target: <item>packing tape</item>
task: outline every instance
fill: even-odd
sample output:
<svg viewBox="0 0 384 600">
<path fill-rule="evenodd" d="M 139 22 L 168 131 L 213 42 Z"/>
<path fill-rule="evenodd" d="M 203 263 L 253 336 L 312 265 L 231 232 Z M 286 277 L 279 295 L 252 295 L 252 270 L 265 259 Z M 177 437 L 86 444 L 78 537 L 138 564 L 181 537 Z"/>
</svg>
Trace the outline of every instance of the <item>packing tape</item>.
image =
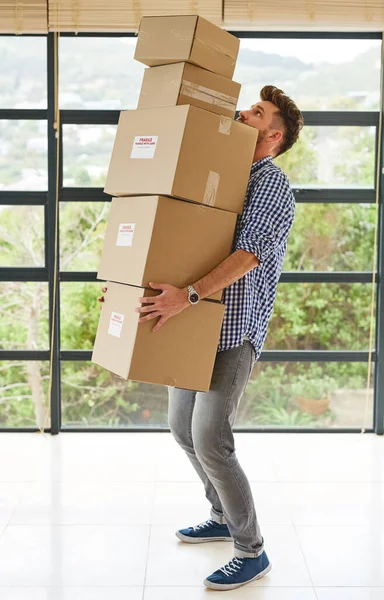
<svg viewBox="0 0 384 600">
<path fill-rule="evenodd" d="M 229 59 L 231 59 L 231 63 L 229 64 L 233 65 L 236 64 L 237 58 L 230 54 L 228 54 L 228 48 L 221 45 L 210 42 L 208 42 L 197 37 L 195 39 L 203 46 L 212 52 L 219 52 L 223 54 Z"/>
<path fill-rule="evenodd" d="M 230 133 L 233 121 L 232 119 L 224 116 L 220 116 L 219 133 L 225 134 L 226 135 L 230 135 Z"/>
<path fill-rule="evenodd" d="M 218 92 L 214 90 L 186 80 L 182 80 L 182 83 L 180 93 L 189 97 L 191 97 L 232 111 L 236 109 L 237 98 Z"/>
<path fill-rule="evenodd" d="M 180 41 L 188 41 L 192 42 L 194 35 L 194 31 L 191 31 L 191 29 L 182 30 L 178 29 L 170 29 L 170 34 Z"/>
<path fill-rule="evenodd" d="M 204 194 L 203 204 L 214 207 L 215 203 L 216 197 L 220 179 L 220 176 L 218 172 L 209 171 L 209 172 L 205 189 Z"/>
</svg>

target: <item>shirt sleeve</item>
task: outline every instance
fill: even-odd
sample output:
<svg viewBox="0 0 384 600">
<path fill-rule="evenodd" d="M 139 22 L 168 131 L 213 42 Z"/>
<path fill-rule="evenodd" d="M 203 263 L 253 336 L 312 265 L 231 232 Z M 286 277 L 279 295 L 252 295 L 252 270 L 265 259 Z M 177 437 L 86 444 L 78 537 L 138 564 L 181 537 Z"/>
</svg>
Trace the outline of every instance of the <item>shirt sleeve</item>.
<svg viewBox="0 0 384 600">
<path fill-rule="evenodd" d="M 295 206 L 291 189 L 288 180 L 283 173 L 275 173 L 266 175 L 263 179 L 259 180 L 250 191 L 248 203 L 242 217 L 239 235 L 235 246 L 235 250 L 241 249 L 255 254 L 261 263 L 286 240 L 293 222 L 295 213 Z"/>
</svg>

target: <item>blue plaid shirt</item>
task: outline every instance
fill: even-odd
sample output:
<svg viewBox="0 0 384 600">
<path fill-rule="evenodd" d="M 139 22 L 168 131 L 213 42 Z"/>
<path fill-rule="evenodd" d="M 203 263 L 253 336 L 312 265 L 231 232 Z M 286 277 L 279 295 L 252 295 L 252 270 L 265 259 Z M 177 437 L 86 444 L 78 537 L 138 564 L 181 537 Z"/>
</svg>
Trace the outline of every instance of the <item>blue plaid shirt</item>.
<svg viewBox="0 0 384 600">
<path fill-rule="evenodd" d="M 218 350 L 222 351 L 242 345 L 244 339 L 249 339 L 255 350 L 257 360 L 259 357 L 266 337 L 268 323 L 272 313 L 286 249 L 288 237 L 295 215 L 295 199 L 287 176 L 273 161 L 271 156 L 266 156 L 252 165 L 242 217 L 239 221 L 235 239 L 234 250 L 242 249 L 256 255 L 260 264 L 226 289 L 224 293 L 225 313 Z"/>
</svg>

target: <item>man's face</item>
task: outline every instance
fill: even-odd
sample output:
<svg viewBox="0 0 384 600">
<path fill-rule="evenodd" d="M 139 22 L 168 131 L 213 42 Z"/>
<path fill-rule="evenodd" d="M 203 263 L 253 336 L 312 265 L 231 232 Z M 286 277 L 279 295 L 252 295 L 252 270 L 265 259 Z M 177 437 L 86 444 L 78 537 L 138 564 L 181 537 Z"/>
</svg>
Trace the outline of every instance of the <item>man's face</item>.
<svg viewBox="0 0 384 600">
<path fill-rule="evenodd" d="M 275 113 L 278 109 L 274 104 L 268 101 L 261 101 L 256 104 L 251 106 L 251 109 L 240 111 L 238 120 L 259 130 L 259 134 L 257 143 L 260 144 L 266 138 Z"/>
</svg>

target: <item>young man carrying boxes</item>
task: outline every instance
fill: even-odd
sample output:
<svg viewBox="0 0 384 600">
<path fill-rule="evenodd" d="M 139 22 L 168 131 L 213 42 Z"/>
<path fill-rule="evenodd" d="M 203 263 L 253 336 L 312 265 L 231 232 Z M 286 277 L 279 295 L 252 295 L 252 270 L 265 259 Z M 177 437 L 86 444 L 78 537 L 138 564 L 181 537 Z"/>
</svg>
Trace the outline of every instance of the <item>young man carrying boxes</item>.
<svg viewBox="0 0 384 600">
<path fill-rule="evenodd" d="M 237 460 L 232 429 L 238 406 L 255 362 L 259 358 L 272 312 L 290 231 L 295 215 L 295 201 L 286 175 L 273 162 L 273 158 L 290 149 L 297 140 L 303 124 L 302 115 L 292 100 L 274 86 L 266 86 L 261 92 L 261 100 L 248 110 L 241 111 L 239 121 L 259 131 L 242 217 L 237 230 L 234 252 L 214 269 L 188 287 L 178 287 L 167 283 L 151 283 L 151 288 L 162 291 L 157 297 L 139 297 L 141 306 L 135 309 L 141 315 L 140 323 L 147 323 L 158 318 L 154 330 L 158 330 L 176 315 L 195 311 L 201 305 L 200 301 L 224 289 L 225 314 L 209 392 L 200 392 L 174 387 L 169 387 L 169 426 L 176 440 L 186 453 L 204 485 L 206 497 L 211 504 L 211 519 L 194 527 L 179 530 L 175 535 L 186 543 L 198 543 L 211 541 L 234 541 L 234 559 L 204 579 L 205 586 L 219 590 L 234 589 L 264 576 L 271 568 L 259 526 L 249 483 Z"/>
</svg>

